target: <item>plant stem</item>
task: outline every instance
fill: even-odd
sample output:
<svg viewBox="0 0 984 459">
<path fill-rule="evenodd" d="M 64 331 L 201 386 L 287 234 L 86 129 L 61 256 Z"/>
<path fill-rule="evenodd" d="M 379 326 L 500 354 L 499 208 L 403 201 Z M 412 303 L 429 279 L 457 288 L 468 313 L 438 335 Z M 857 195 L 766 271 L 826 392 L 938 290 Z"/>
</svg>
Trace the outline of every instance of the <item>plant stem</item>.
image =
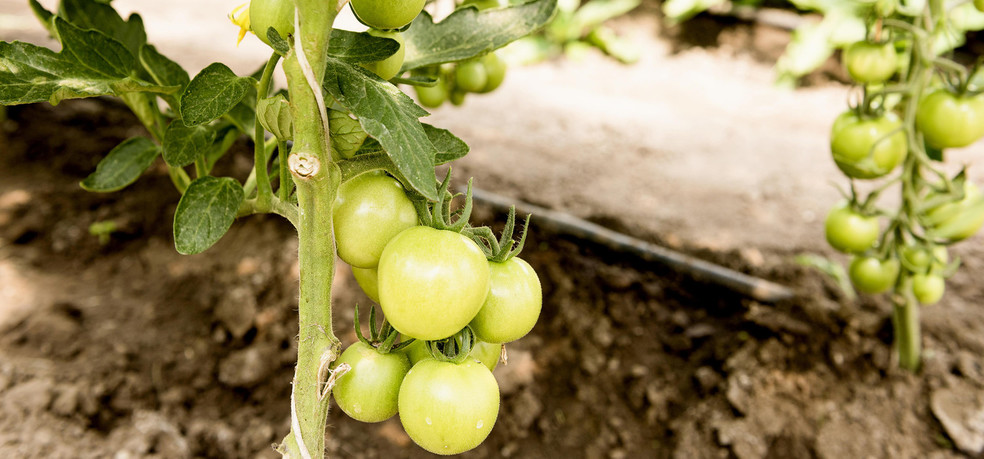
<svg viewBox="0 0 984 459">
<path fill-rule="evenodd" d="M 341 175 L 337 165 L 331 160 L 328 132 L 322 118 L 327 116 L 319 100 L 325 68 L 325 58 L 332 25 L 342 3 L 325 5 L 324 0 L 296 0 L 295 41 L 283 64 L 287 78 L 294 124 L 294 146 L 287 162 L 297 189 L 300 282 L 298 358 L 293 383 L 291 402 L 291 431 L 284 440 L 280 450 L 285 458 L 324 458 L 324 436 L 328 406 L 328 394 L 322 392 L 324 367 L 336 358 L 340 350 L 340 343 L 332 331 L 331 286 L 334 273 L 335 248 L 331 209 L 337 193 Z"/>
<path fill-rule="evenodd" d="M 279 199 L 282 201 L 287 202 L 293 190 L 294 183 L 293 182 L 290 173 L 287 158 L 288 154 L 287 143 L 281 140 L 278 144 L 278 151 L 279 173 L 280 181 L 278 191 Z"/>
<path fill-rule="evenodd" d="M 919 315 L 919 305 L 910 295 L 906 295 L 903 302 L 896 303 L 893 310 L 893 322 L 895 333 L 895 340 L 899 358 L 899 364 L 901 368 L 914 372 L 919 369 L 921 356 L 921 341 Z"/>
<path fill-rule="evenodd" d="M 269 210 L 273 194 L 272 187 L 268 173 L 268 164 L 265 145 L 265 131 L 262 123 L 256 121 L 254 132 L 254 168 L 257 180 L 257 207 L 261 212 Z M 256 88 L 257 92 L 257 101 L 266 97 L 268 93 L 273 72 L 280 57 L 275 51 L 266 64 L 260 80 Z"/>
</svg>

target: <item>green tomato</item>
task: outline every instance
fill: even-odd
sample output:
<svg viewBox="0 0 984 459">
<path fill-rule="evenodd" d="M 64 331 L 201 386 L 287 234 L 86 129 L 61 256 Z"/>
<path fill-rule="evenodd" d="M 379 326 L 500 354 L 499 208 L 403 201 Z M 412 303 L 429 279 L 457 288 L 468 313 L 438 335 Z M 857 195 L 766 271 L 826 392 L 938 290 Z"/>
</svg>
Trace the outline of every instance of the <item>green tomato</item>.
<svg viewBox="0 0 984 459">
<path fill-rule="evenodd" d="M 429 87 L 423 86 L 414 86 L 418 100 L 422 106 L 430 108 L 436 108 L 442 105 L 448 98 L 448 92 L 443 79 L 439 77 L 437 83 L 433 86 Z"/>
<path fill-rule="evenodd" d="M 339 258 L 356 268 L 376 268 L 385 247 L 392 238 L 401 232 L 417 225 L 417 214 L 413 204 L 405 194 L 403 188 L 397 180 L 384 175 L 362 174 L 341 185 L 333 209 L 334 228 Z"/>
<path fill-rule="evenodd" d="M 481 308 L 489 291 L 490 273 L 488 261 L 475 242 L 459 233 L 420 226 L 402 231 L 387 244 L 379 261 L 378 274 L 380 305 L 390 324 L 402 334 L 416 339 L 435 340 L 446 338 L 458 332 L 468 324 Z"/>
<path fill-rule="evenodd" d="M 825 222 L 825 232 L 828 243 L 834 248 L 845 253 L 862 253 L 874 247 L 880 233 L 879 224 L 877 217 L 871 216 L 865 216 L 853 209 L 845 203 L 836 207 L 829 213 Z"/>
<path fill-rule="evenodd" d="M 464 103 L 465 99 L 467 93 L 459 89 L 455 88 L 455 89 L 450 90 L 448 98 L 452 104 L 456 106 L 460 106 Z"/>
<path fill-rule="evenodd" d="M 984 224 L 984 197 L 976 186 L 967 180 L 964 184 L 964 197 L 960 200 L 944 203 L 926 211 L 920 218 L 920 222 L 926 229 L 930 230 L 932 236 L 954 242 L 968 238 L 977 232 Z M 925 201 L 934 200 L 939 194 L 931 193 L 926 196 Z"/>
<path fill-rule="evenodd" d="M 894 75 L 898 68 L 898 61 L 896 52 L 892 42 L 876 43 L 861 41 L 852 44 L 844 50 L 843 59 L 846 68 L 851 77 L 856 81 L 863 84 L 873 84 L 885 82 Z"/>
<path fill-rule="evenodd" d="M 400 387 L 411 366 L 406 354 L 397 352 L 384 354 L 359 340 L 347 348 L 333 364 L 333 368 L 346 362 L 352 369 L 338 379 L 332 391 L 337 404 L 345 413 L 354 419 L 364 422 L 380 422 L 390 418 L 397 413 Z"/>
<path fill-rule="evenodd" d="M 369 26 L 376 29 L 399 29 L 411 23 L 422 10 L 427 0 L 352 0 L 351 3 L 353 11 L 360 21 Z"/>
<path fill-rule="evenodd" d="M 935 246 L 931 249 L 924 247 L 912 245 L 907 245 L 902 247 L 900 253 L 901 257 L 900 260 L 905 267 L 912 272 L 917 273 L 938 272 L 943 270 L 949 259 L 948 252 L 945 246 Z"/>
<path fill-rule="evenodd" d="M 885 292 L 893 286 L 898 276 L 900 269 L 900 265 L 897 259 L 892 258 L 885 260 L 880 260 L 875 257 L 855 257 L 852 261 L 849 268 L 849 275 L 852 282 L 857 289 L 863 293 L 874 294 Z"/>
<path fill-rule="evenodd" d="M 399 74 L 405 58 L 405 41 L 400 32 L 396 31 L 386 31 L 374 29 L 369 29 L 368 33 L 373 36 L 392 39 L 398 42 L 399 48 L 396 53 L 380 61 L 362 64 L 364 67 L 371 71 L 384 80 L 389 80 L 395 77 Z"/>
<path fill-rule="evenodd" d="M 474 341 L 469 356 L 487 367 L 490 371 L 496 368 L 500 360 L 503 344 L 498 344 L 488 343 L 480 341 Z M 432 357 L 426 345 L 426 341 L 416 340 L 402 350 L 408 357 L 412 365 L 422 360 Z"/>
<path fill-rule="evenodd" d="M 978 95 L 958 96 L 946 90 L 941 89 L 933 92 L 922 99 L 918 106 L 916 116 L 916 127 L 923 135 L 925 140 L 930 146 L 941 149 L 965 147 L 984 137 L 984 96 Z"/>
<path fill-rule="evenodd" d="M 488 81 L 488 75 L 485 67 L 480 60 L 473 59 L 459 63 L 456 68 L 455 73 L 455 83 L 457 88 L 463 91 L 470 92 L 480 92 L 485 88 Z"/>
<path fill-rule="evenodd" d="M 523 337 L 533 328 L 539 316 L 542 304 L 541 286 L 537 274 L 529 264 L 521 259 L 514 257 L 502 263 L 490 262 L 491 279 L 490 292 L 478 314 L 471 320 L 470 325 L 476 337 L 483 341 L 493 343 L 506 343 Z"/>
<path fill-rule="evenodd" d="M 479 92 L 484 93 L 488 93 L 493 91 L 499 87 L 503 82 L 506 76 L 507 66 L 505 62 L 494 53 L 489 53 L 482 57 L 481 62 L 485 69 L 487 76 L 487 81 L 483 89 Z"/>
<path fill-rule="evenodd" d="M 270 27 L 274 28 L 282 38 L 287 39 L 288 35 L 294 33 L 294 2 L 291 0 L 252 0 L 249 4 L 249 14 L 250 30 L 267 45 L 271 45 L 268 37 L 267 32 Z"/>
<path fill-rule="evenodd" d="M 936 303 L 941 299 L 945 292 L 945 280 L 941 275 L 933 274 L 918 273 L 912 276 L 912 292 L 918 302 L 924 305 L 931 305 Z"/>
<path fill-rule="evenodd" d="M 906 155 L 908 146 L 902 124 L 895 115 L 890 113 L 876 119 L 862 119 L 852 110 L 840 115 L 834 122 L 831 138 L 831 150 L 836 163 L 843 173 L 850 177 L 861 179 L 869 179 L 881 177 L 888 174 L 900 164 Z"/>
<path fill-rule="evenodd" d="M 499 390 L 495 379 L 487 368 L 481 364 L 470 360 L 457 364 L 429 359 L 424 359 L 413 366 L 404 379 L 399 391 L 399 410 L 401 423 L 412 440 L 424 449 L 435 454 L 446 455 L 458 454 L 475 448 L 488 436 L 497 418 L 499 406 Z"/>
<path fill-rule="evenodd" d="M 377 303 L 379 303 L 378 289 L 378 277 L 377 270 L 372 268 L 364 269 L 365 268 L 351 267 L 354 276 L 358 284 L 366 295 L 372 300 Z"/>
<path fill-rule="evenodd" d="M 974 0 L 973 3 L 975 7 L 978 11 L 984 12 L 984 0 Z"/>
</svg>

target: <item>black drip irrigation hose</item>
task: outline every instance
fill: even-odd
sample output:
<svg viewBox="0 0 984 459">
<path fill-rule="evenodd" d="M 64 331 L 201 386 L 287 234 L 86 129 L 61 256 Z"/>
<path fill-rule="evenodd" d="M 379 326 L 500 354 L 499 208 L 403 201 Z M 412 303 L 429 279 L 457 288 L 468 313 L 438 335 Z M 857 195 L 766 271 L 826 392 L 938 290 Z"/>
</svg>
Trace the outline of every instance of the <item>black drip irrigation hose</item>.
<svg viewBox="0 0 984 459">
<path fill-rule="evenodd" d="M 647 262 L 659 263 L 681 273 L 686 274 L 697 280 L 717 284 L 760 302 L 775 303 L 793 298 L 795 294 L 791 289 L 767 280 L 755 277 L 626 235 L 565 213 L 522 202 L 515 202 L 503 196 L 479 189 L 473 189 L 473 199 L 482 204 L 490 206 L 498 212 L 507 212 L 510 206 L 515 206 L 517 215 L 534 214 L 534 225 L 562 234 L 589 241 L 613 250 L 632 254 Z"/>
</svg>

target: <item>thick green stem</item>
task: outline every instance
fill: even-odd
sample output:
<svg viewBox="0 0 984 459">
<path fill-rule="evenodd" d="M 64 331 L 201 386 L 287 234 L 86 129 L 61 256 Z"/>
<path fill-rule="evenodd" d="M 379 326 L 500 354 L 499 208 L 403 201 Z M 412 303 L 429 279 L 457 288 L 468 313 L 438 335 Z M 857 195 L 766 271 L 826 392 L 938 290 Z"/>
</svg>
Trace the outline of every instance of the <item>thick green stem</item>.
<svg viewBox="0 0 984 459">
<path fill-rule="evenodd" d="M 292 427 L 281 448 L 284 457 L 297 458 L 324 458 L 324 434 L 329 403 L 327 391 L 323 390 L 327 365 L 334 361 L 340 350 L 340 344 L 332 329 L 331 288 L 334 271 L 335 249 L 332 221 L 332 207 L 341 179 L 339 167 L 331 160 L 320 83 L 324 78 L 325 58 L 332 24 L 342 3 L 328 4 L 323 0 L 296 0 L 295 43 L 283 64 L 287 78 L 294 124 L 294 146 L 287 162 L 297 190 L 300 282 L 298 359 L 293 384 L 291 401 Z"/>
<path fill-rule="evenodd" d="M 899 364 L 901 368 L 914 372 L 919 369 L 921 356 L 921 342 L 919 312 L 919 305 L 911 296 L 906 295 L 903 302 L 896 303 L 893 310 L 893 322 L 895 333 L 895 343 L 899 358 Z"/>
</svg>

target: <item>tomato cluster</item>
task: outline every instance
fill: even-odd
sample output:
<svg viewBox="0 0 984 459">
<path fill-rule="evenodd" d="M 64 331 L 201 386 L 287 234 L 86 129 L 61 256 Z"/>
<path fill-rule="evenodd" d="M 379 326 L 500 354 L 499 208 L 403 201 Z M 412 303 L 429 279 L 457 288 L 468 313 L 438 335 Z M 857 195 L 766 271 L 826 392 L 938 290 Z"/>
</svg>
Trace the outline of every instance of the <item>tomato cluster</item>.
<svg viewBox="0 0 984 459">
<path fill-rule="evenodd" d="M 462 105 L 467 93 L 485 94 L 494 91 L 502 84 L 506 76 L 507 64 L 496 53 L 492 52 L 480 57 L 467 60 L 453 64 L 448 64 L 423 70 L 420 74 L 436 78 L 436 84 L 432 86 L 415 86 L 417 98 L 421 105 L 430 108 L 437 108 L 449 99 L 453 105 Z"/>
<path fill-rule="evenodd" d="M 906 57 L 916 45 L 912 42 L 878 28 L 873 35 L 876 39 L 857 42 L 846 47 L 842 56 L 847 73 L 862 89 L 862 101 L 835 119 L 831 131 L 831 151 L 835 164 L 852 182 L 847 202 L 838 205 L 826 216 L 825 229 L 827 241 L 836 250 L 852 255 L 848 273 L 854 286 L 863 293 L 880 293 L 895 289 L 896 298 L 911 298 L 921 304 L 933 304 L 940 300 L 945 290 L 945 278 L 957 267 L 957 262 L 950 264 L 946 246 L 970 237 L 984 225 L 984 197 L 963 171 L 951 179 L 934 167 L 935 161 L 943 161 L 943 149 L 965 147 L 984 137 L 984 95 L 972 87 L 966 75 L 947 75 L 936 83 L 922 78 L 908 67 L 926 62 Z M 898 183 L 903 201 L 899 210 L 894 212 L 876 208 L 881 192 Z M 865 197 L 859 195 L 855 180 L 871 180 L 886 179 Z M 892 87 L 909 86 L 909 92 L 886 89 Z"/>
<path fill-rule="evenodd" d="M 492 374 L 505 343 L 521 338 L 533 328 L 541 310 L 542 295 L 538 277 L 529 264 L 517 257 L 525 239 L 525 228 L 518 244 L 510 238 L 516 225 L 514 211 L 510 214 L 501 238 L 497 240 L 489 228 L 474 228 L 466 225 L 470 207 L 470 193 L 457 221 L 451 222 L 449 176 L 442 185 L 438 203 L 413 202 L 396 179 L 381 173 L 364 173 L 341 185 L 333 210 L 338 256 L 352 266 L 355 278 L 368 297 L 378 302 L 384 317 L 383 327 L 377 332 L 373 315 L 371 339 L 362 338 L 344 351 L 334 366 L 346 364 L 351 368 L 337 379 L 333 392 L 339 407 L 352 418 L 366 422 L 380 422 L 398 413 L 408 435 L 421 447 L 437 454 L 456 454 L 476 447 L 490 432 L 498 414 L 499 396 L 497 384 Z"/>
</svg>

